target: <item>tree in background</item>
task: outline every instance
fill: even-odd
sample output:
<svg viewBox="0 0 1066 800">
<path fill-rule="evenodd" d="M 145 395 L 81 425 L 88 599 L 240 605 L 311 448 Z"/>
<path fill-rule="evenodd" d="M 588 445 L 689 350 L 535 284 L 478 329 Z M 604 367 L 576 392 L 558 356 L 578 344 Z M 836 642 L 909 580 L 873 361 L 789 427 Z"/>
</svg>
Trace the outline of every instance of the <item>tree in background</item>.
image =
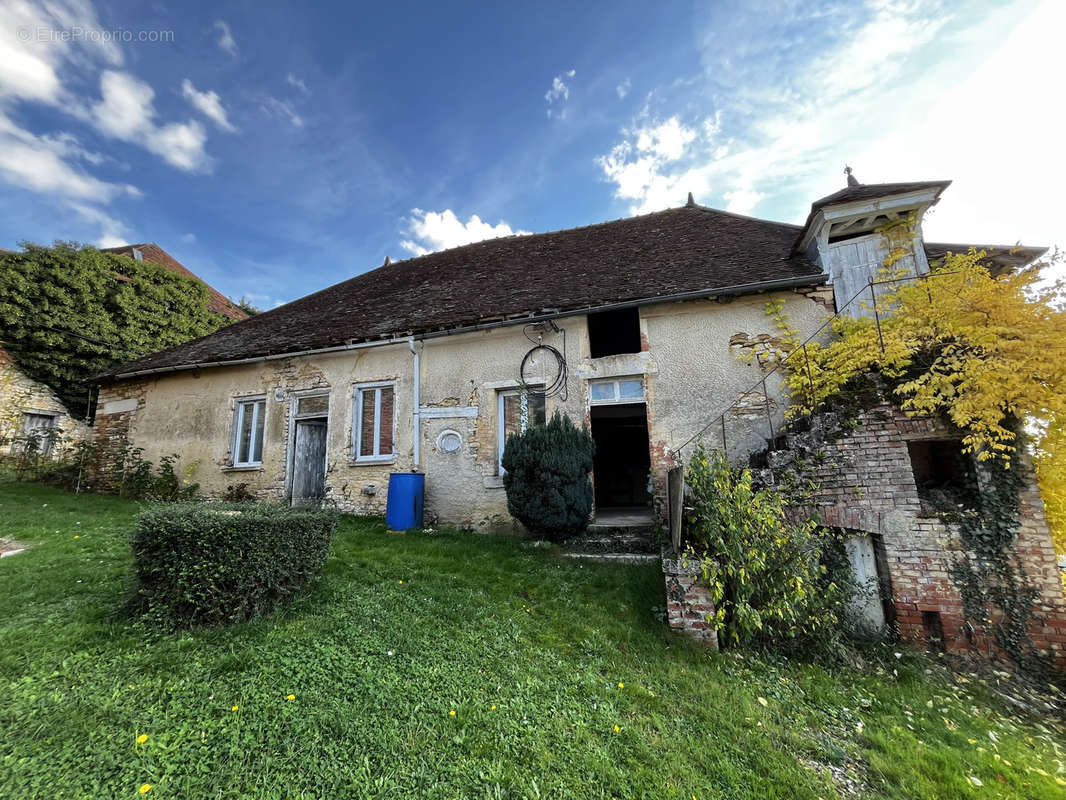
<svg viewBox="0 0 1066 800">
<path fill-rule="evenodd" d="M 569 418 L 556 411 L 547 425 L 531 425 L 524 432 L 511 435 L 507 441 L 502 459 L 509 512 L 533 534 L 552 541 L 560 541 L 584 530 L 592 510 L 593 492 L 589 477 L 592 470 L 595 447 L 592 437 L 584 426 L 579 430 Z"/>
<path fill-rule="evenodd" d="M 159 265 L 109 253 L 73 243 L 58 242 L 50 248 L 23 242 L 21 253 L 0 253 L 0 340 L 24 373 L 52 388 L 75 417 L 86 413 L 91 377 L 115 365 L 209 334 L 232 321 L 208 309 L 209 292 L 203 282 L 175 273 Z"/>
</svg>

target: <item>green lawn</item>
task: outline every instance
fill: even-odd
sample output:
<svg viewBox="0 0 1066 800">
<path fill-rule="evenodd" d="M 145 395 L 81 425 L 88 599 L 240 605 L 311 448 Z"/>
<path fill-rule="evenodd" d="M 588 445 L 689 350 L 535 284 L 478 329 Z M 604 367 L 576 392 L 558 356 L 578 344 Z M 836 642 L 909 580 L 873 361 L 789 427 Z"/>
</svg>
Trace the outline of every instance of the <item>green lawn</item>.
<svg viewBox="0 0 1066 800">
<path fill-rule="evenodd" d="M 35 486 L 0 481 L 0 536 L 34 543 L 33 549 L 0 562 L 0 798 L 133 798 L 148 783 L 148 798 L 570 798 L 805 798 L 845 796 L 849 785 L 863 796 L 943 798 L 982 797 L 1063 798 L 1066 743 L 1060 721 L 1016 719 L 979 680 L 955 681 L 938 664 L 911 654 L 860 670 L 833 672 L 748 656 L 709 654 L 668 634 L 657 614 L 664 601 L 658 568 L 578 565 L 522 542 L 451 532 L 388 535 L 380 522 L 345 517 L 323 579 L 310 595 L 271 618 L 227 629 L 160 635 L 124 615 L 132 570 L 125 537 L 138 506 L 113 498 L 71 495 Z"/>
</svg>

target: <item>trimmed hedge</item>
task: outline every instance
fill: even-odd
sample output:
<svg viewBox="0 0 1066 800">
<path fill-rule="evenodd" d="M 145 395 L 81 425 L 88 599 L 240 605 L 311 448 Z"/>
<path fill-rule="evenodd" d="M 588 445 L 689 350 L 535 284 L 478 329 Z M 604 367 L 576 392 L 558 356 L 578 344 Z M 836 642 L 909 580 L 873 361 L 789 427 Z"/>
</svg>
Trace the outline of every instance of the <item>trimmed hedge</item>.
<svg viewBox="0 0 1066 800">
<path fill-rule="evenodd" d="M 333 510 L 300 510 L 273 504 L 239 503 L 174 503 L 151 508 L 139 514 L 132 543 L 139 597 L 148 616 L 180 626 L 239 622 L 267 613 L 314 581 L 328 558 L 338 516 Z"/>
</svg>

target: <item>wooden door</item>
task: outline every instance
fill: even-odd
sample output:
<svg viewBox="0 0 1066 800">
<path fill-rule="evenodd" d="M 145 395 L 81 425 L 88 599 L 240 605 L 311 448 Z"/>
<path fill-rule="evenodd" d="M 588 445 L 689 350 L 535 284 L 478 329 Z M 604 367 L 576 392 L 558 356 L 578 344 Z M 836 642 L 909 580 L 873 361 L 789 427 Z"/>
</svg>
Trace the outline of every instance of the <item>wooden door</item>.
<svg viewBox="0 0 1066 800">
<path fill-rule="evenodd" d="M 292 505 L 313 505 L 325 497 L 325 479 L 327 447 L 327 423 L 325 419 L 306 419 L 296 421 L 292 490 Z"/>
</svg>

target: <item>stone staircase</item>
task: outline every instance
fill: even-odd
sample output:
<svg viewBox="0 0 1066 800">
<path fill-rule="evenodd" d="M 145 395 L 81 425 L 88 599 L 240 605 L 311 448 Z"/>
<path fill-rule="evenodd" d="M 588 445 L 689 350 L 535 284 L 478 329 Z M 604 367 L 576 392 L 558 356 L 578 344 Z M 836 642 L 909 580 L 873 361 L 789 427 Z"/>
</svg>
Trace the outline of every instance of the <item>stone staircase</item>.
<svg viewBox="0 0 1066 800">
<path fill-rule="evenodd" d="M 660 557 L 659 527 L 652 515 L 651 509 L 600 509 L 584 533 L 564 543 L 562 547 L 564 555 L 569 558 L 606 563 L 638 564 L 658 561 Z"/>
</svg>

